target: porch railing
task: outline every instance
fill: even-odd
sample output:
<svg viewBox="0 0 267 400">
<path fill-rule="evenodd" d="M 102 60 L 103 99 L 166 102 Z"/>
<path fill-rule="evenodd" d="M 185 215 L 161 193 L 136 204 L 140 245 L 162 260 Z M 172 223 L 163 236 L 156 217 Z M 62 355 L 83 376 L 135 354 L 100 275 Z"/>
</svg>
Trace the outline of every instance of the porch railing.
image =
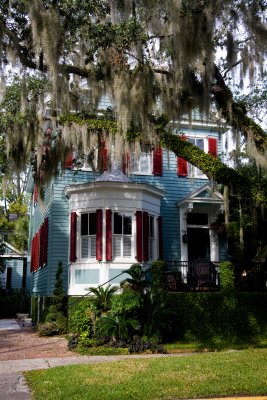
<svg viewBox="0 0 267 400">
<path fill-rule="evenodd" d="M 178 292 L 179 291 L 218 291 L 220 282 L 219 281 L 219 269 L 218 264 L 210 261 L 200 259 L 195 261 L 179 261 L 173 260 L 169 261 L 165 261 L 166 267 L 166 274 L 168 289 L 170 291 Z"/>
</svg>

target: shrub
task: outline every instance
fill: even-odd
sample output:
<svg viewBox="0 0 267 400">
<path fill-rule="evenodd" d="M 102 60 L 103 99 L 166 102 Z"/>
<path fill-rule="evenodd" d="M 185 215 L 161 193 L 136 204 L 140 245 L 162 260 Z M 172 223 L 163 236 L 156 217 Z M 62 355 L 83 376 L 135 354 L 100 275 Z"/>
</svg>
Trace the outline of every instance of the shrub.
<svg viewBox="0 0 267 400">
<path fill-rule="evenodd" d="M 64 307 L 65 309 L 64 302 L 65 298 L 64 294 L 63 283 L 61 276 L 63 271 L 62 263 L 61 260 L 58 264 L 56 275 L 56 279 L 55 288 L 53 294 L 51 298 L 51 303 L 49 307 L 45 322 L 38 325 L 37 330 L 40 336 L 50 336 L 55 335 L 62 334 L 67 332 L 67 319 L 64 313 Z"/>
<path fill-rule="evenodd" d="M 68 302 L 69 308 L 68 316 L 69 332 L 71 333 L 75 333 L 79 335 L 85 332 L 89 336 L 92 329 L 92 324 L 88 315 L 88 310 L 91 306 L 91 300 L 87 297 L 82 298 L 69 298 L 69 304 Z"/>
</svg>

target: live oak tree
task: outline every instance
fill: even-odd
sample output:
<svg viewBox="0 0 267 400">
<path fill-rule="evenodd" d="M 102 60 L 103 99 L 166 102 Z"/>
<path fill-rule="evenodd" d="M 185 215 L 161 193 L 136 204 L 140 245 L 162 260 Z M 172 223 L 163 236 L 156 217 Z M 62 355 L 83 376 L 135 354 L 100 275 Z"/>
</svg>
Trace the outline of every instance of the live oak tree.
<svg viewBox="0 0 267 400">
<path fill-rule="evenodd" d="M 11 81 L 7 75 L 10 68 L 14 68 L 21 77 L 19 106 L 13 113 L 7 105 L 2 107 L 1 129 L 7 141 L 7 155 L 21 168 L 33 153 L 36 172 L 35 179 L 39 186 L 58 170 L 59 162 L 63 163 L 69 149 L 77 148 L 91 160 L 93 156 L 92 149 L 105 141 L 114 152 L 114 157 L 120 158 L 133 146 L 137 151 L 141 143 L 149 143 L 154 146 L 161 145 L 199 168 L 209 177 L 230 188 L 230 192 L 249 198 L 256 204 L 266 204 L 267 195 L 266 182 L 228 167 L 175 134 L 169 121 L 178 121 L 187 113 L 191 120 L 192 110 L 196 109 L 218 121 L 218 126 L 231 126 L 236 138 L 239 134 L 247 143 L 248 152 L 253 156 L 260 171 L 266 171 L 267 134 L 247 113 L 243 103 L 234 99 L 230 86 L 231 80 L 243 82 L 246 78 L 252 82 L 257 73 L 264 73 L 264 60 L 267 44 L 266 12 L 267 4 L 265 0 L 114 0 L 3 0 L 0 4 L 0 49 L 2 68 L 1 72 L 2 82 L 7 88 Z M 104 113 L 100 119 L 96 112 L 102 95 L 107 95 L 113 106 L 112 112 Z M 51 132 L 44 138 L 42 113 L 48 106 L 51 110 L 52 121 Z M 34 85 L 29 84 L 30 79 L 35 79 Z"/>
</svg>

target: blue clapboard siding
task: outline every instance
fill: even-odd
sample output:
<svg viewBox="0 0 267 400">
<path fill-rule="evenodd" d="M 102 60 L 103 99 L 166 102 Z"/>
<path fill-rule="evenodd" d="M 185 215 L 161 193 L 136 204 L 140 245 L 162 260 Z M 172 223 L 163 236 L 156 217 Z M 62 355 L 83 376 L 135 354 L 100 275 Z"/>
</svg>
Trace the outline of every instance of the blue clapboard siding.
<svg viewBox="0 0 267 400">
<path fill-rule="evenodd" d="M 14 260 L 7 260 L 6 263 L 6 267 L 12 269 L 11 282 L 11 288 L 14 289 L 20 289 L 22 288 L 23 268 L 23 260 L 19 260 L 12 259 Z"/>
</svg>

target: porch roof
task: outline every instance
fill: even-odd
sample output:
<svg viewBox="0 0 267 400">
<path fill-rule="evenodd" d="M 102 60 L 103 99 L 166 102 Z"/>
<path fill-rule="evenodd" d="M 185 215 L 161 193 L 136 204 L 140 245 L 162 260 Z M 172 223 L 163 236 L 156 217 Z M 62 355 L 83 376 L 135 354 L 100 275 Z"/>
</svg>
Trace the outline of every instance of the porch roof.
<svg viewBox="0 0 267 400">
<path fill-rule="evenodd" d="M 210 205 L 210 204 L 219 206 L 221 211 L 224 211 L 224 202 L 222 194 L 218 191 L 213 189 L 210 184 L 207 184 L 190 193 L 185 197 L 177 202 L 176 206 L 180 208 L 185 206 L 192 209 L 194 204 L 195 203 L 205 205 Z"/>
</svg>

